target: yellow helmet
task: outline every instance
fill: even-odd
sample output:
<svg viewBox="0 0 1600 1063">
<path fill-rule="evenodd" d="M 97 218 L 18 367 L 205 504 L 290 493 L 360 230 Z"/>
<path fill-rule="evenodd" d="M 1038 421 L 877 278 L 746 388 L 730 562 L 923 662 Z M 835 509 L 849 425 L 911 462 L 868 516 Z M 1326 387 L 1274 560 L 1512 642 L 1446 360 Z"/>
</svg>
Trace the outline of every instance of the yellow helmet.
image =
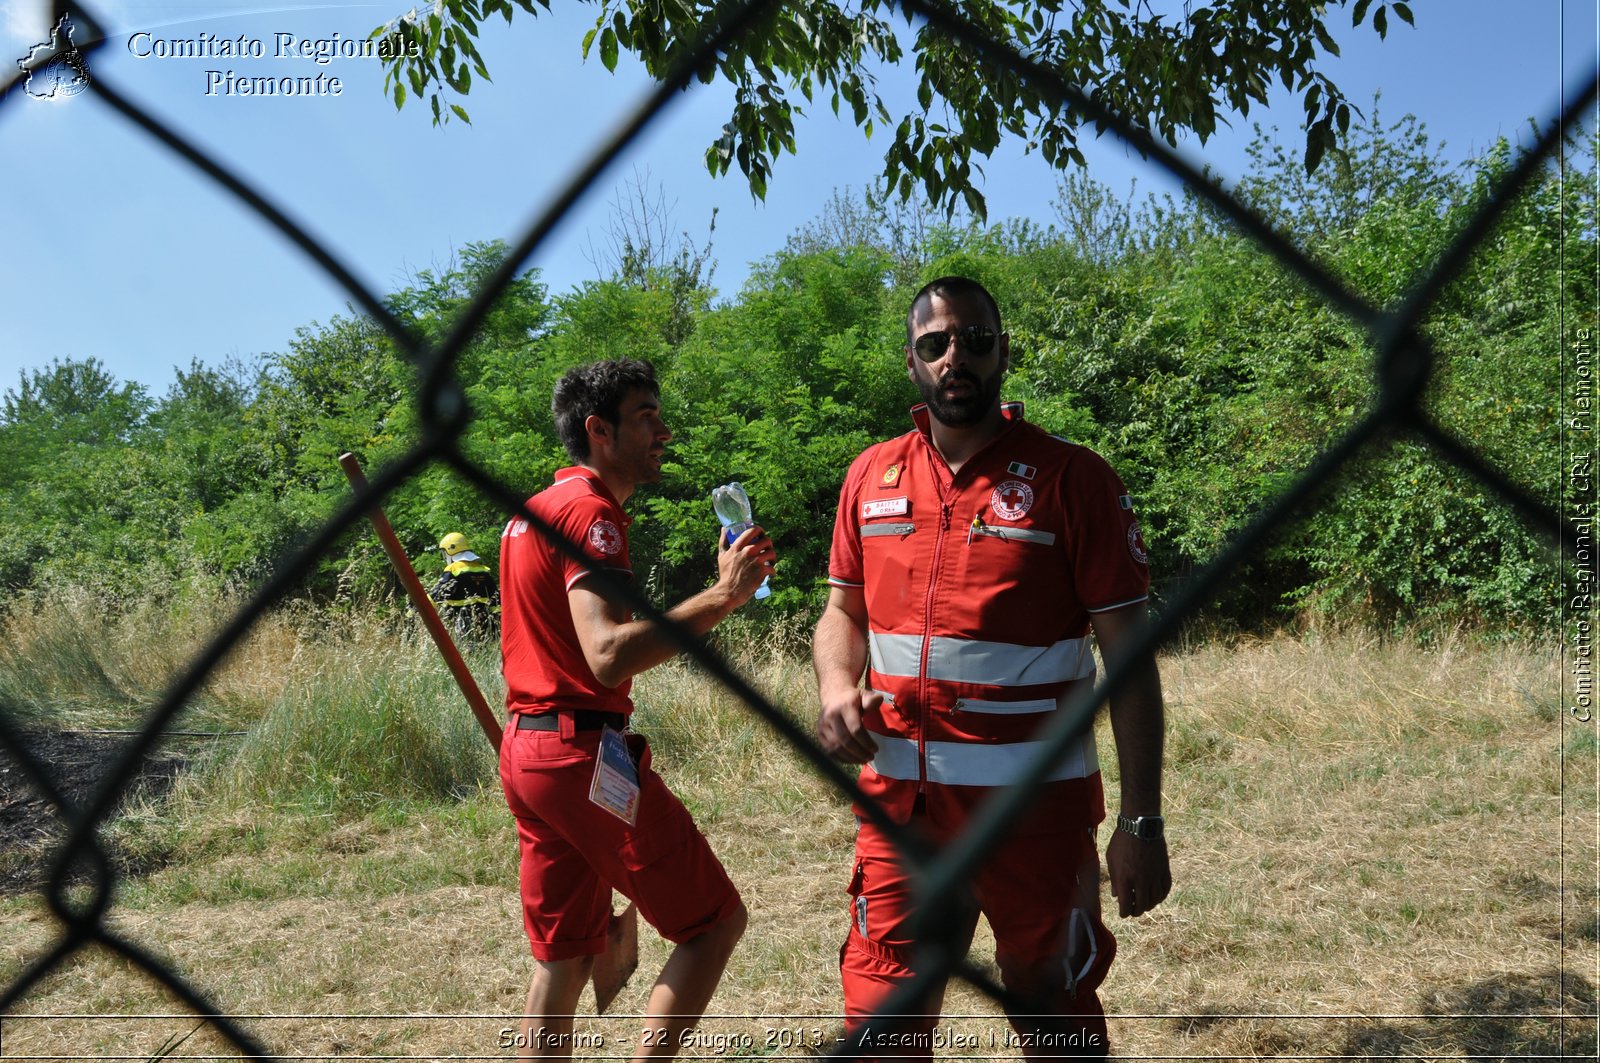
<svg viewBox="0 0 1600 1063">
<path fill-rule="evenodd" d="M 454 555 L 469 551 L 469 543 L 463 534 L 459 532 L 452 532 L 445 535 L 439 542 L 439 548 L 448 555 Z"/>
</svg>

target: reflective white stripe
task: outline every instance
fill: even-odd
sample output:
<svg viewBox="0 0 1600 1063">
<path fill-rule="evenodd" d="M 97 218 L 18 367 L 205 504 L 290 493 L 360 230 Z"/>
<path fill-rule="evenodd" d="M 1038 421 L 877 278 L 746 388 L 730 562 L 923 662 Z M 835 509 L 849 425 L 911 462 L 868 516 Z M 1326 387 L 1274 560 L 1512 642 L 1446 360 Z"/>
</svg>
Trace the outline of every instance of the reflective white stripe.
<svg viewBox="0 0 1600 1063">
<path fill-rule="evenodd" d="M 1041 742 L 983 744 L 960 742 L 927 742 L 927 782 L 949 785 L 1001 786 L 1012 785 L 1045 745 Z M 918 781 L 918 750 L 916 741 L 869 732 L 879 748 L 869 765 L 879 774 L 887 778 Z M 1092 731 L 1068 748 L 1062 759 L 1046 779 L 1050 781 L 1087 777 L 1098 771 L 1097 753 Z"/>
<path fill-rule="evenodd" d="M 859 533 L 861 537 L 888 536 L 892 535 L 899 536 L 909 535 L 915 531 L 915 525 L 910 522 L 894 522 L 890 523 L 868 524 L 860 526 Z"/>
<path fill-rule="evenodd" d="M 1056 533 L 1028 528 L 1002 526 L 984 525 L 972 528 L 974 535 L 993 537 L 1009 541 L 1025 541 L 1051 545 L 1056 541 Z"/>
<path fill-rule="evenodd" d="M 881 634 L 869 630 L 869 656 L 871 667 L 881 675 L 916 677 L 921 656 L 922 638 L 918 635 L 897 635 Z"/>
<path fill-rule="evenodd" d="M 989 714 L 1018 714 L 1037 713 L 1055 710 L 1059 706 L 1055 699 L 1039 699 L 1010 702 L 965 698 L 959 698 L 955 703 L 955 710 L 959 712 L 969 712 Z"/>
<path fill-rule="evenodd" d="M 926 677 L 931 679 L 997 686 L 1038 685 L 1070 681 L 1094 674 L 1094 665 L 1088 638 L 1068 639 L 1043 647 L 941 637 L 930 639 Z M 921 657 L 922 636 L 868 633 L 871 665 L 879 674 L 916 678 Z"/>
</svg>

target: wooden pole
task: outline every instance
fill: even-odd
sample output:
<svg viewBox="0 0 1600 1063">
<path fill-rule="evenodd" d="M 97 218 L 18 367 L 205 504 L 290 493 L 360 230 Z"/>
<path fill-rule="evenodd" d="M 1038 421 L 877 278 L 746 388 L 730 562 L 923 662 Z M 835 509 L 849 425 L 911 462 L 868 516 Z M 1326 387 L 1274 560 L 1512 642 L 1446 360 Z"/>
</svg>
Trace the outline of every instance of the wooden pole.
<svg viewBox="0 0 1600 1063">
<path fill-rule="evenodd" d="M 440 652 L 490 743 L 498 754 L 501 742 L 502 730 L 497 714 L 492 711 L 424 589 L 380 504 L 374 502 L 367 512 L 374 530 L 417 613 L 421 616 L 429 633 Z M 365 490 L 368 484 L 357 458 L 347 451 L 338 458 L 338 462 L 352 486 L 358 493 Z"/>
</svg>

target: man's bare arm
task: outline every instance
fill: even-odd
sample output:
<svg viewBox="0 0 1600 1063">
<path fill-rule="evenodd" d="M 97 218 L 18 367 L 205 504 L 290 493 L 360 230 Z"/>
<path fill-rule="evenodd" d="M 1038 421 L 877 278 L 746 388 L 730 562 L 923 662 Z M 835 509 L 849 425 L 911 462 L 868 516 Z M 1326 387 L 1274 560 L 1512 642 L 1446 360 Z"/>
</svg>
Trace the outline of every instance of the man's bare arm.
<svg viewBox="0 0 1600 1063">
<path fill-rule="evenodd" d="M 828 601 L 814 633 L 813 662 L 818 682 L 820 710 L 816 728 L 818 738 L 825 752 L 839 760 L 851 763 L 863 763 L 871 759 L 878 748 L 862 722 L 862 710 L 874 708 L 882 695 L 863 691 L 859 686 L 868 658 L 868 632 L 864 592 L 859 588 L 830 587 Z"/>
<path fill-rule="evenodd" d="M 584 657 L 599 683 L 611 688 L 677 654 L 680 649 L 647 619 L 627 620 L 627 605 L 619 600 L 609 600 L 591 580 L 582 580 L 569 590 L 568 603 Z M 773 544 L 760 527 L 752 527 L 731 545 L 723 546 L 719 533 L 718 580 L 714 585 L 669 609 L 664 615 L 697 635 L 707 632 L 750 599 L 763 579 L 772 572 L 775 559 Z"/>
<path fill-rule="evenodd" d="M 1132 672 L 1110 700 L 1110 718 L 1117 751 L 1121 784 L 1120 811 L 1130 817 L 1160 814 L 1164 729 L 1164 712 L 1159 674 L 1153 655 L 1137 660 Z M 1107 868 L 1122 917 L 1137 916 L 1156 907 L 1170 892 L 1171 878 L 1165 839 L 1142 840 L 1114 828 L 1107 850 Z M 1090 615 L 1095 637 L 1108 668 L 1128 655 L 1140 635 L 1147 615 L 1144 602 L 1121 609 Z"/>
</svg>

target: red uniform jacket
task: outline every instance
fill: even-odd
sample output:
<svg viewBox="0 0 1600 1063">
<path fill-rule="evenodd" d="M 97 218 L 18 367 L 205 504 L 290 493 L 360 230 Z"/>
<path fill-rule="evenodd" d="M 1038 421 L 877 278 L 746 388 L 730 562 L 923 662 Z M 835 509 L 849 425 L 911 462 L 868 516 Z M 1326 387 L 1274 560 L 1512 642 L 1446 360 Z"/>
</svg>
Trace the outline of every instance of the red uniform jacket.
<svg viewBox="0 0 1600 1063">
<path fill-rule="evenodd" d="M 1144 601 L 1148 591 L 1148 562 L 1129 498 L 1116 473 L 1096 453 L 1048 434 L 1022 419 L 1021 404 L 1004 404 L 1007 428 L 954 475 L 930 441 L 926 408 L 913 409 L 916 430 L 866 449 L 851 466 L 841 492 L 830 559 L 830 584 L 864 589 L 869 627 L 869 686 L 885 695 L 882 707 L 864 720 L 880 749 L 861 774 L 860 786 L 903 823 L 920 792 L 934 820 L 957 822 L 994 787 L 1010 784 L 1037 747 L 1032 736 L 1067 697 L 1095 677 L 1089 615 Z M 1093 734 L 1089 734 L 1053 769 L 1035 814 L 1094 824 L 1105 815 Z"/>
</svg>

